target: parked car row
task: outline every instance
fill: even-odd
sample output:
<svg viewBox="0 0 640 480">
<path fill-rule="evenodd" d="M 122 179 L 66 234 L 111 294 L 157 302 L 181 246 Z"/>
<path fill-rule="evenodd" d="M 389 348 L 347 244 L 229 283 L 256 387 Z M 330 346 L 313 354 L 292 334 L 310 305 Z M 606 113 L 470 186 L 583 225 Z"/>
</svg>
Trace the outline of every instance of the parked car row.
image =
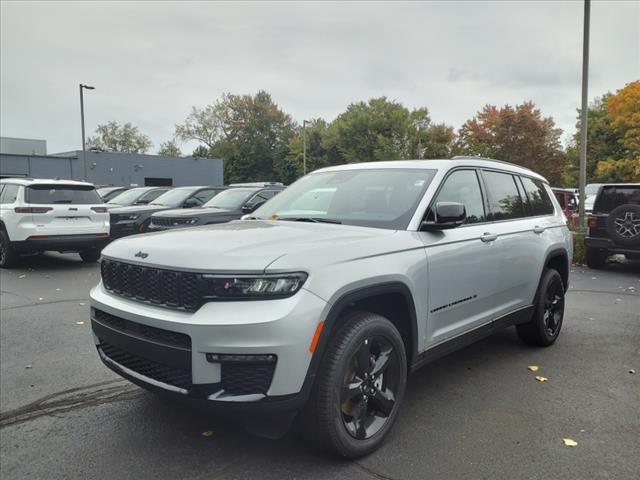
<svg viewBox="0 0 640 480">
<path fill-rule="evenodd" d="M 226 187 L 201 186 L 181 187 L 101 187 L 97 189 L 91 183 L 62 180 L 47 180 L 8 178 L 0 182 L 0 267 L 9 267 L 17 264 L 21 255 L 46 251 L 78 252 L 84 261 L 91 262 L 98 260 L 102 248 L 111 240 L 134 234 L 150 231 L 226 222 L 252 212 L 285 188 L 282 184 L 272 182 L 230 185 Z"/>
</svg>

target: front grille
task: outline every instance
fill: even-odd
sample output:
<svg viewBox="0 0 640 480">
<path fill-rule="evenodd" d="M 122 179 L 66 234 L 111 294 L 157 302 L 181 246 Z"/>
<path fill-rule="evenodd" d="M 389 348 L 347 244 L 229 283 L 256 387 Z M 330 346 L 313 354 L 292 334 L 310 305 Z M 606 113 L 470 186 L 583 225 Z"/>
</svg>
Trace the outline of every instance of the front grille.
<svg viewBox="0 0 640 480">
<path fill-rule="evenodd" d="M 181 225 L 188 225 L 191 219 L 189 218 L 182 218 L 160 217 L 152 217 L 151 223 L 158 226 L 167 227 L 171 227 Z"/>
<path fill-rule="evenodd" d="M 192 377 L 190 369 L 182 369 L 158 363 L 123 350 L 117 347 L 103 341 L 99 347 L 104 355 L 115 362 L 139 374 L 157 381 L 177 387 L 185 389 L 189 389 L 192 385 Z"/>
<path fill-rule="evenodd" d="M 94 318 L 102 324 L 133 335 L 137 337 L 168 345 L 186 349 L 191 349 L 191 339 L 188 335 L 145 325 L 127 320 L 94 308 Z"/>
<path fill-rule="evenodd" d="M 273 375 L 275 370 L 275 363 L 255 364 L 250 364 L 246 365 L 231 363 L 223 363 L 221 368 L 222 372 L 222 388 L 226 393 L 234 395 L 242 395 L 259 393 L 266 394 L 271 384 Z"/>
<path fill-rule="evenodd" d="M 103 282 L 106 289 L 115 294 L 129 298 L 172 308 L 194 311 L 200 307 L 202 299 L 199 286 L 201 277 L 197 274 L 184 272 L 178 272 L 150 267 L 134 265 L 103 259 L 101 263 L 101 273 Z"/>
</svg>

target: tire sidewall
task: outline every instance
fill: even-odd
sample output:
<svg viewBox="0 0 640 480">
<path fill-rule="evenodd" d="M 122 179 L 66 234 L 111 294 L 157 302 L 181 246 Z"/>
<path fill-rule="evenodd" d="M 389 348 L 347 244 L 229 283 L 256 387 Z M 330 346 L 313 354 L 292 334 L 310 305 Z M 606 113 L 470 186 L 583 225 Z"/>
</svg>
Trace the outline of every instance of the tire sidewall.
<svg viewBox="0 0 640 480">
<path fill-rule="evenodd" d="M 365 455 L 378 448 L 386 438 L 398 415 L 406 387 L 407 371 L 407 362 L 405 348 L 400 334 L 394 325 L 384 317 L 374 314 L 361 314 L 369 316 L 367 321 L 342 349 L 340 353 L 340 360 L 334 364 L 331 373 L 332 378 L 331 411 L 332 424 L 331 433 L 335 444 L 337 444 L 342 455 L 349 457 L 357 457 Z M 357 440 L 350 435 L 343 423 L 341 410 L 340 393 L 342 385 L 342 375 L 347 363 L 364 340 L 373 336 L 383 336 L 389 340 L 398 354 L 398 360 L 401 366 L 398 392 L 396 396 L 395 407 L 385 425 L 375 434 L 371 438 L 363 440 Z"/>
<path fill-rule="evenodd" d="M 540 332 L 540 337 L 545 345 L 550 345 L 554 343 L 560 335 L 564 319 L 565 297 L 564 285 L 560 274 L 554 269 L 547 269 L 544 273 L 539 289 L 534 319 L 536 328 Z M 554 335 L 550 336 L 546 330 L 544 323 L 544 317 L 546 294 L 548 287 L 555 282 L 559 282 L 560 286 L 561 286 L 563 307 L 562 315 Z"/>
</svg>

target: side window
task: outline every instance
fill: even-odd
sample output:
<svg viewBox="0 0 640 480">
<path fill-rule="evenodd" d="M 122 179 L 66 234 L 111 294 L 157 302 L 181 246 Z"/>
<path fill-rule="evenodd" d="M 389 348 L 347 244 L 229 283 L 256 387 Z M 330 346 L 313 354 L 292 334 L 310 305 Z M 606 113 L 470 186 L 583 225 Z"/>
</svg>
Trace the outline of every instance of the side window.
<svg viewBox="0 0 640 480">
<path fill-rule="evenodd" d="M 521 197 L 514 178 L 511 174 L 489 171 L 483 171 L 483 176 L 486 186 L 489 203 L 489 220 L 501 220 L 521 218 L 525 216 L 524 202 Z"/>
<path fill-rule="evenodd" d="M 4 203 L 3 200 L 3 196 L 4 184 L 0 184 L 0 204 Z"/>
<path fill-rule="evenodd" d="M 250 199 L 246 204 L 250 206 L 261 204 L 267 201 L 273 197 L 278 191 L 267 190 L 266 191 L 262 191 L 258 193 L 252 197 Z"/>
<path fill-rule="evenodd" d="M 208 190 L 203 190 L 198 192 L 191 197 L 197 201 L 199 205 L 201 205 L 205 203 L 215 196 L 218 191 L 219 190 L 210 189 L 206 189 Z"/>
<path fill-rule="evenodd" d="M 161 195 L 165 193 L 166 193 L 167 190 L 156 190 L 149 192 L 141 196 L 139 200 L 140 201 L 144 200 L 145 201 L 151 202 Z"/>
<path fill-rule="evenodd" d="M 5 184 L 0 198 L 0 203 L 5 204 L 12 204 L 16 201 L 19 189 L 18 185 L 9 184 Z"/>
<path fill-rule="evenodd" d="M 455 202 L 464 204 L 467 217 L 465 223 L 469 224 L 487 221 L 486 220 L 484 205 L 477 173 L 473 170 L 460 170 L 454 172 L 448 176 L 436 198 L 434 205 L 438 202 Z"/>
<path fill-rule="evenodd" d="M 553 204 L 542 182 L 525 177 L 521 177 L 522 183 L 524 187 L 530 207 L 531 215 L 535 216 L 544 215 L 549 215 L 553 214 L 554 210 Z M 565 208 L 564 195 L 563 196 L 563 200 L 561 203 L 562 208 Z"/>
</svg>

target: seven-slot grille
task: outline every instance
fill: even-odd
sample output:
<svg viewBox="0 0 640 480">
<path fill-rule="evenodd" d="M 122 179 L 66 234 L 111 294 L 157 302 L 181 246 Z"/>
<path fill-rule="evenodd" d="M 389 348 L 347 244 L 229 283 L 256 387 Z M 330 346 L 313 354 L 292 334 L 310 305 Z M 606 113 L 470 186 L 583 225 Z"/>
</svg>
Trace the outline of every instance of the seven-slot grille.
<svg viewBox="0 0 640 480">
<path fill-rule="evenodd" d="M 183 225 L 187 224 L 192 219 L 188 218 L 181 218 L 159 217 L 152 217 L 151 223 L 159 226 L 170 227 L 178 225 Z"/>
<path fill-rule="evenodd" d="M 135 265 L 103 259 L 101 263 L 101 272 L 103 283 L 106 289 L 115 294 L 140 301 L 147 302 L 172 308 L 193 311 L 197 310 L 201 304 L 202 296 L 199 291 L 200 275 L 195 273 L 179 272 L 149 267 Z"/>
</svg>

